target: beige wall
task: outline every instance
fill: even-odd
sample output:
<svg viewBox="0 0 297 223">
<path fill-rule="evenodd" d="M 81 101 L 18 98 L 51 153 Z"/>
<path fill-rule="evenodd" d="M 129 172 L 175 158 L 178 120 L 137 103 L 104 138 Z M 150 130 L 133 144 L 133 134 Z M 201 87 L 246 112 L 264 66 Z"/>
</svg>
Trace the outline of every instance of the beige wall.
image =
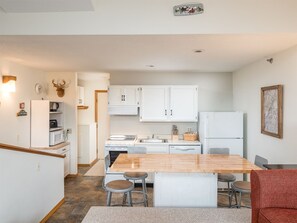
<svg viewBox="0 0 297 223">
<path fill-rule="evenodd" d="M 247 151 L 248 159 L 253 161 L 256 154 L 266 157 L 270 163 L 297 163 L 297 143 L 296 139 L 297 125 L 297 109 L 296 100 L 297 90 L 296 86 L 297 80 L 297 68 L 296 64 L 297 58 L 297 46 L 286 51 L 277 54 L 273 56 L 274 60 L 272 64 L 269 63 L 264 59 L 251 65 L 234 72 L 233 82 L 234 82 L 234 110 L 240 110 L 246 113 L 246 139 L 245 148 Z M 261 134 L 261 114 L 260 101 L 261 97 L 260 92 L 261 87 L 275 85 L 280 84 L 284 85 L 284 125 L 283 123 L 284 131 L 283 139 L 280 139 Z"/>
<path fill-rule="evenodd" d="M 47 87 L 46 76 L 45 72 L 33 69 L 4 60 L 0 59 L 0 72 L 1 70 L 0 79 L 0 86 L 2 83 L 2 74 L 8 74 L 17 76 L 16 87 L 16 92 L 12 93 L 4 94 L 0 89 L 0 142 L 3 143 L 21 146 L 24 147 L 30 147 L 30 100 L 35 99 L 39 99 L 47 97 L 45 93 L 39 95 L 35 93 L 35 84 L 38 83 L 42 84 L 45 87 Z M 28 115 L 21 117 L 17 117 L 16 114 L 19 110 L 19 103 L 25 102 L 25 110 Z"/>
<path fill-rule="evenodd" d="M 198 85 L 199 89 L 198 92 L 199 96 L 198 103 L 198 107 L 199 111 L 229 111 L 233 110 L 232 73 L 194 73 L 172 72 L 140 72 L 132 71 L 130 72 L 112 72 L 110 80 L 111 85 L 187 85 Z M 174 124 L 178 126 L 180 134 L 188 130 L 188 128 L 197 131 L 197 123 L 141 123 L 140 124 L 138 116 L 111 116 L 110 122 L 111 126 L 110 128 L 111 134 L 142 134 L 146 135 L 155 134 L 170 134 L 172 126 Z"/>
</svg>

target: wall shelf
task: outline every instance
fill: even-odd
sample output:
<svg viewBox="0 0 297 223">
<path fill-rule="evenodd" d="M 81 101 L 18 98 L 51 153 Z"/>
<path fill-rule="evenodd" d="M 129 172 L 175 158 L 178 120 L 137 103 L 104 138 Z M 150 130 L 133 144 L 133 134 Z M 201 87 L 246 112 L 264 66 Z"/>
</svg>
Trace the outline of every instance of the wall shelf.
<svg viewBox="0 0 297 223">
<path fill-rule="evenodd" d="M 81 109 L 80 110 L 84 109 L 88 109 L 89 106 L 83 106 L 79 105 L 81 106 L 77 106 L 77 109 Z"/>
</svg>

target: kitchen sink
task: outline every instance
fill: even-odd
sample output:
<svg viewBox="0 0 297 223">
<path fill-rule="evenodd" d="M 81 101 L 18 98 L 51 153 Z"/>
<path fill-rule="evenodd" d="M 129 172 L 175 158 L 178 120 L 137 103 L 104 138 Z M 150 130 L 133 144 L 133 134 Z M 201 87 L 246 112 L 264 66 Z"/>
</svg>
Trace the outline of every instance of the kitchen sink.
<svg viewBox="0 0 297 223">
<path fill-rule="evenodd" d="M 139 142 L 142 143 L 166 143 L 169 141 L 166 139 L 154 139 L 150 138 L 152 139 L 140 139 Z"/>
</svg>

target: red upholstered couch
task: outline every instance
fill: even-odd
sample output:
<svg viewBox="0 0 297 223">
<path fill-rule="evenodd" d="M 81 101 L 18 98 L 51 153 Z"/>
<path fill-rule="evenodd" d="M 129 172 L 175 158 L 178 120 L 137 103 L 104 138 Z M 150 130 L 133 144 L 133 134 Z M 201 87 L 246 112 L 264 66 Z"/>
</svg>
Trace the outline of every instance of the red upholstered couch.
<svg viewBox="0 0 297 223">
<path fill-rule="evenodd" d="M 260 170 L 256 171 L 251 171 L 251 194 L 252 216 L 252 223 L 297 223 L 297 170 Z"/>
</svg>

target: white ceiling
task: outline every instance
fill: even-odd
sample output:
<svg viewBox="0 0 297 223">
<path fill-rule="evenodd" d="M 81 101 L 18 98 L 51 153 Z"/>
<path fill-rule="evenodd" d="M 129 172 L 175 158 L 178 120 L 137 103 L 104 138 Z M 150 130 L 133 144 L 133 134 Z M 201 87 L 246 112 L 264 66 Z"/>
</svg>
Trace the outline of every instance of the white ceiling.
<svg viewBox="0 0 297 223">
<path fill-rule="evenodd" d="M 256 61 L 270 57 L 276 53 L 291 47 L 297 45 L 297 34 L 269 34 L 265 35 L 155 35 L 97 36 L 0 36 L 0 57 L 12 61 L 31 67 L 47 71 L 99 71 L 103 72 L 135 70 L 205 72 L 230 72 L 238 69 Z M 198 49 L 204 50 L 199 54 L 193 52 Z M 154 65 L 155 67 L 148 67 L 148 65 Z"/>
<path fill-rule="evenodd" d="M 79 11 L 93 11 L 94 9 L 91 0 L 0 0 L 0 8 L 2 8 L 4 12 L 11 13 L 25 13 L 46 12 L 56 12 Z"/>
</svg>

